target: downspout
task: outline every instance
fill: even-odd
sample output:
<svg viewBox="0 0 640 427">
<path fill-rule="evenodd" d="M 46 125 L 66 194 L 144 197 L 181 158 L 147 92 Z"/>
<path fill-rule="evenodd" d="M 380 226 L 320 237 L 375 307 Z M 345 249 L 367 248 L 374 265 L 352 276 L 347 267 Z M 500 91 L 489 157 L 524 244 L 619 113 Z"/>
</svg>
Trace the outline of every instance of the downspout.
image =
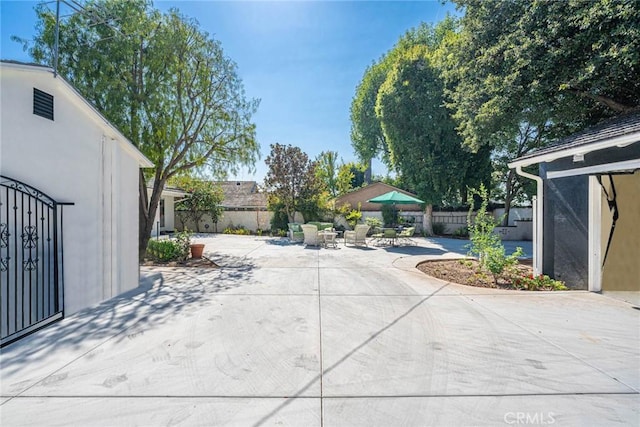
<svg viewBox="0 0 640 427">
<path fill-rule="evenodd" d="M 534 250 L 533 257 L 533 267 L 534 275 L 542 274 L 543 241 L 543 181 L 541 177 L 523 171 L 520 165 L 515 168 L 517 174 L 523 177 L 536 181 L 537 187 L 537 196 L 533 198 L 533 203 L 535 211 L 533 219 L 533 246 Z"/>
</svg>

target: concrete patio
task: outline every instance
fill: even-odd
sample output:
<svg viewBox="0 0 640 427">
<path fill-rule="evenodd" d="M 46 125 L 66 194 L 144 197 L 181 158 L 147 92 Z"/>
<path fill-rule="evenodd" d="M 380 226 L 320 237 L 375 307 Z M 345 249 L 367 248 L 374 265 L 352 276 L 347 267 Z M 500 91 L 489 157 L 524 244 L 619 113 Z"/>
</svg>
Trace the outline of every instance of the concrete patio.
<svg viewBox="0 0 640 427">
<path fill-rule="evenodd" d="M 139 289 L 68 318 L 2 350 L 0 357 L 0 425 L 93 425 L 382 426 L 550 424 L 563 425 L 640 425 L 640 311 L 631 304 L 588 292 L 531 293 L 466 287 L 429 278 L 413 268 L 419 260 L 465 254 L 464 240 L 416 238 L 417 246 L 309 248 L 268 237 L 214 235 L 200 240 L 206 243 L 205 254 L 222 267 L 218 269 L 143 268 Z M 524 242 L 525 252 L 531 253 L 531 242 Z"/>
</svg>

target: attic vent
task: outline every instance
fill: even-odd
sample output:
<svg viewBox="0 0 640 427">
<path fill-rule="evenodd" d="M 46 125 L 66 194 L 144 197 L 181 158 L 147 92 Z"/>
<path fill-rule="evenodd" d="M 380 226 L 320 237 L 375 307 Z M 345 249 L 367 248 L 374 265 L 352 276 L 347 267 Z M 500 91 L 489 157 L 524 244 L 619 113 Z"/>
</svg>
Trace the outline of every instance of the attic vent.
<svg viewBox="0 0 640 427">
<path fill-rule="evenodd" d="M 54 96 L 35 88 L 33 90 L 33 114 L 52 120 L 54 120 Z"/>
</svg>

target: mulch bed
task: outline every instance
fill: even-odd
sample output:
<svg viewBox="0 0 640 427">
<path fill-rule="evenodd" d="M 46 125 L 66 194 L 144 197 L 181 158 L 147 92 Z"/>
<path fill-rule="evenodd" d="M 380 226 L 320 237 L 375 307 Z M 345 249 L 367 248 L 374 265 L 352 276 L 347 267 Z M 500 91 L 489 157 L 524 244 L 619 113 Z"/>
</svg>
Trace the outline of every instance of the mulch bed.
<svg viewBox="0 0 640 427">
<path fill-rule="evenodd" d="M 514 289 L 509 279 L 505 278 L 499 278 L 497 286 L 491 273 L 480 271 L 478 261 L 470 259 L 461 260 L 457 259 L 455 260 L 437 260 L 425 261 L 417 265 L 418 269 L 427 275 L 450 282 L 471 286 L 493 288 Z M 517 268 L 521 275 L 529 275 L 533 273 L 532 264 L 532 259 L 521 260 Z"/>
</svg>

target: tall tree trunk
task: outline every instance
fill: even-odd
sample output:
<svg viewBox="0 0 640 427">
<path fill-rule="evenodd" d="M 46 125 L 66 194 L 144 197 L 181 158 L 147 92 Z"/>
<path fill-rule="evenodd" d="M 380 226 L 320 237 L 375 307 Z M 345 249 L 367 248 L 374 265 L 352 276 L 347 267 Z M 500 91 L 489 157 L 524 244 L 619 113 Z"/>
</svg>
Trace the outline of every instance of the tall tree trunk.
<svg viewBox="0 0 640 427">
<path fill-rule="evenodd" d="M 433 230 L 433 204 L 429 204 L 425 206 L 425 210 L 423 216 L 423 230 L 428 236 L 432 236 L 434 235 Z"/>
<path fill-rule="evenodd" d="M 149 200 L 146 185 L 146 181 L 141 170 L 140 172 L 140 185 L 139 189 L 140 197 L 139 216 L 140 220 L 139 233 L 139 261 L 143 260 L 145 256 L 148 243 L 150 239 L 154 224 L 155 216 L 161 197 L 162 190 L 166 180 L 156 179 L 153 186 L 151 197 Z"/>
<path fill-rule="evenodd" d="M 508 226 L 510 212 L 511 206 L 516 188 L 516 182 L 515 182 L 518 178 L 514 169 L 510 169 L 508 173 L 505 185 L 505 214 L 503 220 L 502 218 L 501 226 L 505 227 Z"/>
<path fill-rule="evenodd" d="M 142 262 L 146 254 L 146 249 L 150 236 L 152 227 L 147 229 L 148 207 L 148 193 L 146 187 L 146 182 L 142 169 L 139 172 L 139 262 Z"/>
<path fill-rule="evenodd" d="M 505 209 L 504 215 L 501 222 L 501 226 L 505 227 L 508 226 L 509 217 L 510 213 L 512 198 L 513 197 L 512 190 L 513 187 L 511 177 L 511 171 L 510 171 L 506 181 L 505 198 L 504 203 L 505 201 L 504 211 Z"/>
<path fill-rule="evenodd" d="M 372 178 L 372 159 L 368 159 L 366 166 L 366 168 L 364 174 L 364 180 L 367 184 L 371 184 Z"/>
<path fill-rule="evenodd" d="M 501 224 L 501 226 L 506 227 L 509 225 L 509 220 L 511 205 L 512 201 L 511 196 L 508 192 L 505 197 L 505 206 L 504 210 L 505 210 L 503 218 Z"/>
</svg>

